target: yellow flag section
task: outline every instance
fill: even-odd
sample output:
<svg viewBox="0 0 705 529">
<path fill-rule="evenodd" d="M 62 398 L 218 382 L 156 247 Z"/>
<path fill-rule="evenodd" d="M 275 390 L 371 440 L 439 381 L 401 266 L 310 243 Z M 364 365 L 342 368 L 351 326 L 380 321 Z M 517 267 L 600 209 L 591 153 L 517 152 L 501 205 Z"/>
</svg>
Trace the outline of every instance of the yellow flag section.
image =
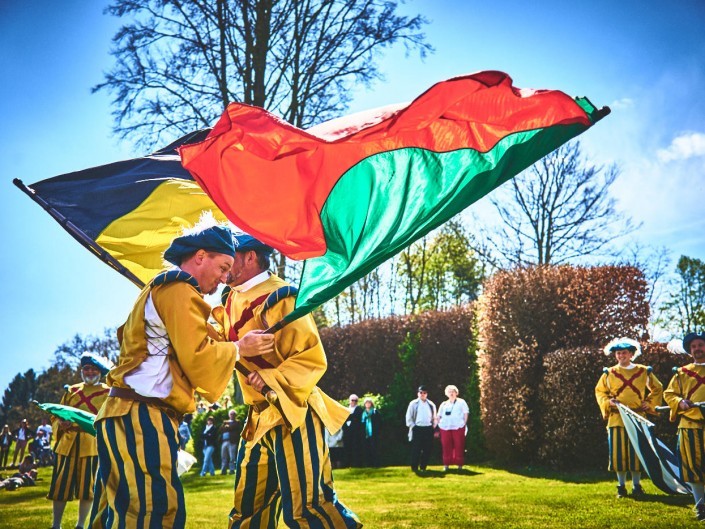
<svg viewBox="0 0 705 529">
<path fill-rule="evenodd" d="M 223 222 L 227 220 L 212 201 L 194 181 L 171 180 L 160 184 L 141 204 L 124 216 L 117 219 L 105 228 L 96 239 L 96 243 L 107 251 L 146 285 L 164 266 L 162 256 L 172 240 L 181 233 L 182 228 L 191 226 L 197 222 L 204 211 L 211 211 L 217 220 Z"/>
<path fill-rule="evenodd" d="M 178 146 L 204 139 L 210 130 L 203 130 L 186 136 L 161 150 L 146 156 L 118 162 L 53 177 L 27 186 L 17 179 L 14 183 L 42 207 L 80 243 L 107 264 L 141 287 L 150 281 L 163 267 L 162 255 L 174 237 L 181 235 L 183 228 L 194 225 L 203 213 L 210 211 L 218 221 L 226 221 L 225 217 L 199 185 L 182 166 L 175 150 Z"/>
</svg>

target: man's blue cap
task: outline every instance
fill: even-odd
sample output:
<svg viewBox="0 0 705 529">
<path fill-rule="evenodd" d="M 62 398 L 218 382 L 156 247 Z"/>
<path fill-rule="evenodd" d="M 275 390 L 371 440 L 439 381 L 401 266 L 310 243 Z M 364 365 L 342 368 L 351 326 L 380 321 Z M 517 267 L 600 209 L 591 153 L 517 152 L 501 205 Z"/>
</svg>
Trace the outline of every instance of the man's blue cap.
<svg viewBox="0 0 705 529">
<path fill-rule="evenodd" d="M 256 251 L 256 252 L 264 254 L 267 256 L 271 255 L 274 250 L 272 247 L 267 245 L 248 234 L 244 233 L 234 233 L 232 237 L 236 252 Z"/>
<path fill-rule="evenodd" d="M 683 349 L 688 353 L 690 353 L 690 345 L 695 339 L 699 339 L 705 341 L 705 332 L 701 333 L 696 333 L 692 332 L 688 334 L 683 338 Z"/>
<path fill-rule="evenodd" d="M 98 356 L 92 353 L 86 352 L 81 355 L 80 362 L 81 367 L 89 365 L 97 368 L 100 372 L 102 376 L 106 376 L 112 367 L 110 362 L 106 359 Z"/>
<path fill-rule="evenodd" d="M 175 238 L 164 254 L 164 259 L 169 262 L 180 267 L 182 259 L 186 256 L 195 252 L 200 249 L 212 252 L 224 254 L 234 257 L 235 249 L 232 233 L 227 227 L 221 226 L 213 226 L 196 233 L 190 234 Z"/>
</svg>

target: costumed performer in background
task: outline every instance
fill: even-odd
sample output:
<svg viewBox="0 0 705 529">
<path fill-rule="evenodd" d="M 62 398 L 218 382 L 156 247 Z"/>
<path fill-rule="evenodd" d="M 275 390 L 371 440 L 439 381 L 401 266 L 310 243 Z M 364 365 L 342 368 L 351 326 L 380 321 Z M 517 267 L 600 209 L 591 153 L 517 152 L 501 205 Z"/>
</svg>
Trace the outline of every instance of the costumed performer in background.
<svg viewBox="0 0 705 529">
<path fill-rule="evenodd" d="M 56 455 L 47 499 L 53 500 L 53 529 L 60 529 L 67 502 L 78 499 L 79 503 L 76 527 L 82 529 L 92 505 L 95 477 L 98 465 L 96 438 L 92 435 L 82 431 L 77 425 L 69 421 L 64 421 L 54 417 L 52 421 L 52 429 L 58 434 L 54 449 Z M 80 358 L 80 375 L 83 382 L 66 387 L 66 390 L 59 403 L 96 414 L 106 399 L 109 389 L 107 385 L 101 383 L 101 378 L 107 374 L 111 366 L 111 361 L 86 351 Z"/>
<path fill-rule="evenodd" d="M 628 338 L 615 338 L 607 344 L 603 350 L 605 355 L 609 357 L 614 353 L 618 363 L 613 367 L 604 369 L 595 389 L 595 395 L 603 417 L 607 422 L 609 453 L 608 470 L 616 472 L 618 481 L 617 498 L 627 498 L 626 481 L 627 471 L 631 472 L 633 487 L 631 496 L 638 497 L 643 496 L 644 492 L 641 483 L 641 465 L 627 435 L 617 404 L 621 403 L 640 415 L 645 416 L 646 412 L 656 414 L 655 407 L 662 403 L 663 386 L 653 373 L 651 367 L 631 362 L 641 354 L 640 343 Z"/>
<path fill-rule="evenodd" d="M 697 521 L 705 521 L 705 416 L 702 409 L 694 403 L 705 402 L 705 333 L 689 333 L 682 340 L 682 350 L 669 344 L 669 351 L 674 352 L 687 352 L 692 356 L 693 362 L 677 369 L 664 394 L 664 398 L 670 409 L 670 419 L 673 423 L 679 418 L 678 431 L 678 456 L 681 479 L 689 484 L 694 498 Z"/>
</svg>

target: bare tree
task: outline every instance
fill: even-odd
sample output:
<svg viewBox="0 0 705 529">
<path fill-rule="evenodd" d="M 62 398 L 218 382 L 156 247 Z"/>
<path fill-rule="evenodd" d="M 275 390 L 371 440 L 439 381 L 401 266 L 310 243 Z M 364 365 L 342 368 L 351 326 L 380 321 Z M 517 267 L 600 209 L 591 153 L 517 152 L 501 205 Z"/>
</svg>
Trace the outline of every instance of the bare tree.
<svg viewBox="0 0 705 529">
<path fill-rule="evenodd" d="M 684 334 L 688 332 L 703 332 L 705 328 L 705 262 L 699 259 L 685 256 L 681 256 L 676 267 L 676 276 L 672 282 L 672 289 L 667 300 L 661 307 L 659 318 L 659 323 L 674 334 Z"/>
<path fill-rule="evenodd" d="M 236 101 L 263 107 L 281 116 L 290 123 L 304 128 L 336 116 L 346 109 L 354 86 L 369 84 L 381 76 L 374 62 L 385 49 L 399 43 L 423 56 L 431 49 L 420 30 L 426 22 L 422 16 L 409 17 L 397 15 L 398 1 L 381 0 L 114 0 L 106 11 L 110 14 L 131 19 L 113 38 L 115 65 L 93 91 L 108 90 L 113 96 L 115 133 L 139 146 L 148 148 L 194 130 L 211 126 L 230 102 Z"/>
<path fill-rule="evenodd" d="M 565 145 L 546 156 L 510 182 L 510 197 L 507 201 L 494 198 L 492 202 L 501 217 L 502 227 L 493 238 L 494 247 L 511 264 L 559 264 L 579 257 L 599 254 L 606 251 L 610 242 L 634 230 L 630 220 L 616 210 L 614 200 L 610 195 L 610 188 L 619 174 L 618 168 L 612 165 L 607 168 L 590 164 L 582 156 L 580 143 L 576 141 Z"/>
</svg>

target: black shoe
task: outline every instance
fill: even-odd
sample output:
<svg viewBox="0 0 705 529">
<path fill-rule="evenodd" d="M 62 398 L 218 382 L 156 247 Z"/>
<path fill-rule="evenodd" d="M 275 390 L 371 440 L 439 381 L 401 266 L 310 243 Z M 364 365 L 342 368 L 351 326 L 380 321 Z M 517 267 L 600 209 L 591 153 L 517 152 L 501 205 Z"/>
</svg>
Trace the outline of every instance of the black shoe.
<svg viewBox="0 0 705 529">
<path fill-rule="evenodd" d="M 645 492 L 641 485 L 639 484 L 638 484 L 633 486 L 632 493 L 632 497 L 641 498 L 645 496 Z"/>
<path fill-rule="evenodd" d="M 418 467 L 413 466 L 412 465 L 411 470 L 414 472 L 418 472 Z"/>
<path fill-rule="evenodd" d="M 624 498 L 628 497 L 626 486 L 621 485 L 617 485 L 617 498 Z"/>
<path fill-rule="evenodd" d="M 696 513 L 696 517 L 698 521 L 705 521 L 705 503 L 701 502 L 696 505 L 695 508 Z"/>
</svg>

